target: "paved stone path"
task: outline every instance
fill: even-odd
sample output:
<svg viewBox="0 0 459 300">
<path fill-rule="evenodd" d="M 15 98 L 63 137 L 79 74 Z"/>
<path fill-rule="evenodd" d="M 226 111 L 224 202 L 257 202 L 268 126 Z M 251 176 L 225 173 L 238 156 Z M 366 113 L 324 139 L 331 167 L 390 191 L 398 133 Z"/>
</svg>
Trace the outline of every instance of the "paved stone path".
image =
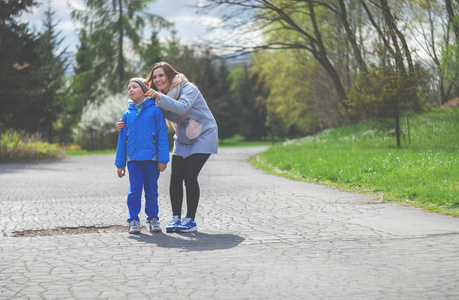
<svg viewBox="0 0 459 300">
<path fill-rule="evenodd" d="M 0 299 L 459 299 L 459 218 L 448 217 L 394 204 L 382 204 L 372 197 L 330 189 L 317 185 L 292 181 L 267 174 L 252 167 L 246 159 L 265 147 L 221 149 L 220 154 L 212 156 L 200 175 L 201 199 L 197 217 L 199 232 L 194 234 L 151 234 L 146 231 L 139 235 L 131 235 L 124 231 L 51 236 L 15 237 L 13 233 L 28 230 L 125 225 L 127 209 L 125 201 L 128 185 L 128 178 L 118 179 L 114 165 L 114 155 L 71 157 L 58 161 L 24 164 L 0 164 Z M 170 206 L 168 198 L 169 169 L 160 177 L 160 221 L 164 227 L 170 216 Z"/>
</svg>

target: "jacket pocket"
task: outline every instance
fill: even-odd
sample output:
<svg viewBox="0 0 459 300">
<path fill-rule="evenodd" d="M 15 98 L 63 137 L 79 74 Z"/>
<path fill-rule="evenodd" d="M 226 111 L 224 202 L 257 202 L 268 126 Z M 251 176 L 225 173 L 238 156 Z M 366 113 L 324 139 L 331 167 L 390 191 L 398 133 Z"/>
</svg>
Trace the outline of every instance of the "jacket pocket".
<svg viewBox="0 0 459 300">
<path fill-rule="evenodd" d="M 202 124 L 199 123 L 194 120 L 195 119 L 190 119 L 188 124 L 186 128 L 186 136 L 190 139 L 192 140 L 197 138 L 200 134 L 202 129 Z"/>
</svg>

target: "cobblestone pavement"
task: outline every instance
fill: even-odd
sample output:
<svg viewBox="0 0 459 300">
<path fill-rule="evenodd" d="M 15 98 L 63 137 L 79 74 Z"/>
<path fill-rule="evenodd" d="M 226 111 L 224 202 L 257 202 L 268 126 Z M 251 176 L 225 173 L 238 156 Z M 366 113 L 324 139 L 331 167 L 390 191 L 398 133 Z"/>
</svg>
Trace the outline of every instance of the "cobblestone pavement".
<svg viewBox="0 0 459 300">
<path fill-rule="evenodd" d="M 252 167 L 246 159 L 265 147 L 226 148 L 210 158 L 200 175 L 201 199 L 197 217 L 199 232 L 190 234 L 151 234 L 145 230 L 139 235 L 129 235 L 127 230 L 73 234 L 46 236 L 15 237 L 15 233 L 27 230 L 50 230 L 62 228 L 126 226 L 127 209 L 125 202 L 128 185 L 128 178 L 118 179 L 114 165 L 114 155 L 71 157 L 61 160 L 27 164 L 0 164 L 0 299 L 306 299 L 459 299 L 459 218 L 448 217 L 394 204 L 383 204 L 369 196 L 344 192 L 317 185 L 292 181 L 265 173 Z M 168 196 L 169 167 L 160 179 L 160 220 L 163 226 L 167 223 L 171 211 Z"/>
</svg>

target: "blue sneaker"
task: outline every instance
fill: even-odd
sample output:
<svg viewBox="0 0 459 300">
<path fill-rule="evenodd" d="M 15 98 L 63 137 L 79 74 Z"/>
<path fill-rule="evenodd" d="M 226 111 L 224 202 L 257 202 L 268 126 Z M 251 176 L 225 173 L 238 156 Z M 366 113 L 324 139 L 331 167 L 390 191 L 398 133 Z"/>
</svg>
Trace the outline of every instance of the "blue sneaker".
<svg viewBox="0 0 459 300">
<path fill-rule="evenodd" d="M 175 216 L 173 216 L 169 222 L 166 227 L 166 232 L 168 233 L 175 232 L 178 225 L 180 225 L 181 221 L 177 215 Z"/>
<path fill-rule="evenodd" d="M 182 221 L 176 228 L 176 231 L 179 232 L 193 232 L 197 231 L 197 226 L 196 222 L 191 219 L 191 218 L 187 216 Z"/>
</svg>

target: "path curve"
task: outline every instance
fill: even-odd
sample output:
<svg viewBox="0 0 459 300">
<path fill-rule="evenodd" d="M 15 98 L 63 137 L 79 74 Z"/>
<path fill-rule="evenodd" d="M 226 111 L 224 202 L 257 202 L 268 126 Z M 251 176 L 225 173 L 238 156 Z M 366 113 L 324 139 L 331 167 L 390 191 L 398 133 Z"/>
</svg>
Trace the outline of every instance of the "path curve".
<svg viewBox="0 0 459 300">
<path fill-rule="evenodd" d="M 13 237 L 14 233 L 26 230 L 51 230 L 62 228 L 124 226 L 127 212 L 125 201 L 128 179 L 118 179 L 114 165 L 114 155 L 70 157 L 62 160 L 25 164 L 0 164 L 0 299 L 179 299 L 459 299 L 459 218 L 449 217 L 395 204 L 380 204 L 370 196 L 350 193 L 302 182 L 297 182 L 267 174 L 246 162 L 248 157 L 266 149 L 262 147 L 220 149 L 220 154 L 212 156 L 200 175 L 201 200 L 197 216 L 199 232 L 195 234 L 151 234 L 129 235 L 126 231 L 31 237 Z M 170 165 L 159 181 L 160 221 L 164 227 L 169 218 L 168 182 L 170 174 Z"/>
</svg>

